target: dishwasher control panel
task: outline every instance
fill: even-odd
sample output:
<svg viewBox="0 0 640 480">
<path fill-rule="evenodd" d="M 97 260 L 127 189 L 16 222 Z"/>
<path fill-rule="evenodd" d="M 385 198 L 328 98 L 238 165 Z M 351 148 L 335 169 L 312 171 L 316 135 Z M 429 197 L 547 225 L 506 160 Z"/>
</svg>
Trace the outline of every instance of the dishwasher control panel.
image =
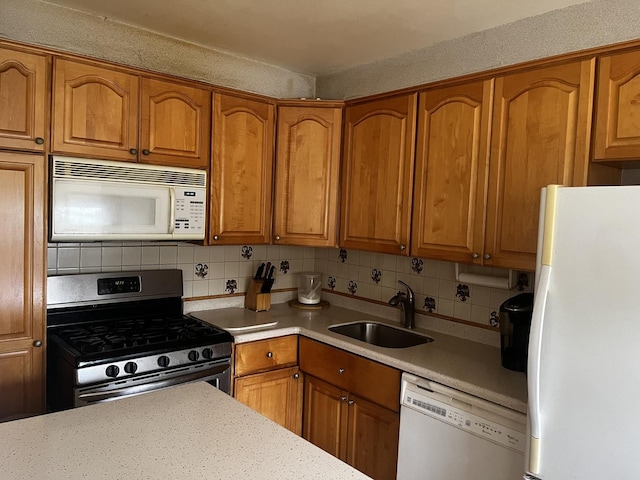
<svg viewBox="0 0 640 480">
<path fill-rule="evenodd" d="M 423 392 L 415 389 L 405 388 L 403 394 L 402 405 L 478 436 L 523 453 L 525 449 L 525 434 L 495 421 L 489 420 L 473 413 L 473 405 L 467 404 L 468 408 L 463 408 L 464 402 L 458 402 L 452 398 L 446 398 L 450 403 L 433 398 L 428 391 Z M 442 395 L 434 394 L 433 396 L 443 397 Z M 456 402 L 462 406 L 455 406 Z"/>
</svg>

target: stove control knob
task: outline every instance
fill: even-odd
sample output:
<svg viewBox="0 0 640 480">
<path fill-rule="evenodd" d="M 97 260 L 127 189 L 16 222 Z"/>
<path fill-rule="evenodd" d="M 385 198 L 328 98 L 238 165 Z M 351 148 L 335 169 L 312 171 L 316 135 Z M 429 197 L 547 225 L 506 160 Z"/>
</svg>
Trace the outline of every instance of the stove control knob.
<svg viewBox="0 0 640 480">
<path fill-rule="evenodd" d="M 127 362 L 124 367 L 125 372 L 129 374 L 134 374 L 137 370 L 138 367 L 136 363 L 129 361 L 131 362 Z"/>
<path fill-rule="evenodd" d="M 213 352 L 211 348 L 205 348 L 204 350 L 203 348 L 202 354 L 203 358 L 207 359 L 211 359 L 213 355 Z"/>
<path fill-rule="evenodd" d="M 157 362 L 160 367 L 168 367 L 170 362 L 170 361 L 169 357 L 163 355 L 158 358 Z"/>
<path fill-rule="evenodd" d="M 188 357 L 190 361 L 197 361 L 199 358 L 199 352 L 195 350 L 193 350 L 188 353 Z"/>
<path fill-rule="evenodd" d="M 106 368 L 105 373 L 108 377 L 116 378 L 119 373 L 119 367 L 115 365 L 111 365 Z"/>
</svg>

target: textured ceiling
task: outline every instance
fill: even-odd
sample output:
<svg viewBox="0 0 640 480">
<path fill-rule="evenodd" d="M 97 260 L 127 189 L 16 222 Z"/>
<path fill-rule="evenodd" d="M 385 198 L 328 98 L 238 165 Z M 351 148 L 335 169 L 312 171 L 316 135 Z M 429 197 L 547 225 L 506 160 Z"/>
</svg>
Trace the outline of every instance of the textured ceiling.
<svg viewBox="0 0 640 480">
<path fill-rule="evenodd" d="M 289 0 L 49 0 L 49 3 L 58 4 L 173 37 L 310 75 L 321 75 L 376 61 L 497 26 L 587 1 L 582 0 Z"/>
</svg>

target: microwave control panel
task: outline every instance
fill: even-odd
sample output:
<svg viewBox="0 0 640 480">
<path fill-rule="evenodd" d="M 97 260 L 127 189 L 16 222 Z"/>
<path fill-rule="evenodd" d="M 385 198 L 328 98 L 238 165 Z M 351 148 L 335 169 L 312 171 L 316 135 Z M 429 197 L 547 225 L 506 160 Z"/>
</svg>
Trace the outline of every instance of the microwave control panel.
<svg viewBox="0 0 640 480">
<path fill-rule="evenodd" d="M 204 233 L 205 224 L 206 202 L 206 190 L 202 188 L 175 188 L 175 208 L 174 233 L 190 233 L 197 234 Z"/>
</svg>

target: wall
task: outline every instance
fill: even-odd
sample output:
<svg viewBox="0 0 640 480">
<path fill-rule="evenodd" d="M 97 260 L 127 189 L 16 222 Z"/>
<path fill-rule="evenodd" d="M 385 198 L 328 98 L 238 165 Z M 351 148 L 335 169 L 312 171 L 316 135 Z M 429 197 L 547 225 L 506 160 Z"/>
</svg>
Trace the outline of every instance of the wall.
<svg viewBox="0 0 640 480">
<path fill-rule="evenodd" d="M 636 0 L 599 0 L 573 6 L 522 20 L 388 59 L 333 74 L 318 77 L 316 95 L 323 98 L 345 99 L 398 89 L 551 56 L 640 38 L 640 3 Z"/>
<path fill-rule="evenodd" d="M 295 73 L 281 68 L 223 52 L 205 48 L 200 46 L 129 26 L 115 21 L 36 0 L 2 0 L 0 11 L 0 37 L 110 61 L 219 85 L 280 98 L 313 97 L 315 89 L 315 79 L 311 76 Z"/>
<path fill-rule="evenodd" d="M 231 295 L 246 292 L 249 280 L 262 262 L 271 262 L 276 268 L 274 289 L 297 288 L 297 272 L 316 271 L 323 273 L 323 288 L 344 294 L 354 299 L 369 299 L 386 302 L 400 289 L 397 280 L 404 280 L 416 293 L 416 308 L 486 326 L 496 326 L 498 308 L 504 300 L 520 292 L 463 284 L 455 281 L 454 263 L 448 262 L 331 248 L 312 248 L 277 246 L 200 246 L 186 243 L 168 242 L 98 242 L 94 243 L 70 243 L 48 244 L 48 275 L 59 274 L 120 271 L 142 269 L 179 268 L 183 271 L 185 298 Z M 506 277 L 506 270 L 466 266 L 462 265 L 460 270 Z M 528 275 L 521 291 L 531 291 L 532 277 Z"/>
</svg>

